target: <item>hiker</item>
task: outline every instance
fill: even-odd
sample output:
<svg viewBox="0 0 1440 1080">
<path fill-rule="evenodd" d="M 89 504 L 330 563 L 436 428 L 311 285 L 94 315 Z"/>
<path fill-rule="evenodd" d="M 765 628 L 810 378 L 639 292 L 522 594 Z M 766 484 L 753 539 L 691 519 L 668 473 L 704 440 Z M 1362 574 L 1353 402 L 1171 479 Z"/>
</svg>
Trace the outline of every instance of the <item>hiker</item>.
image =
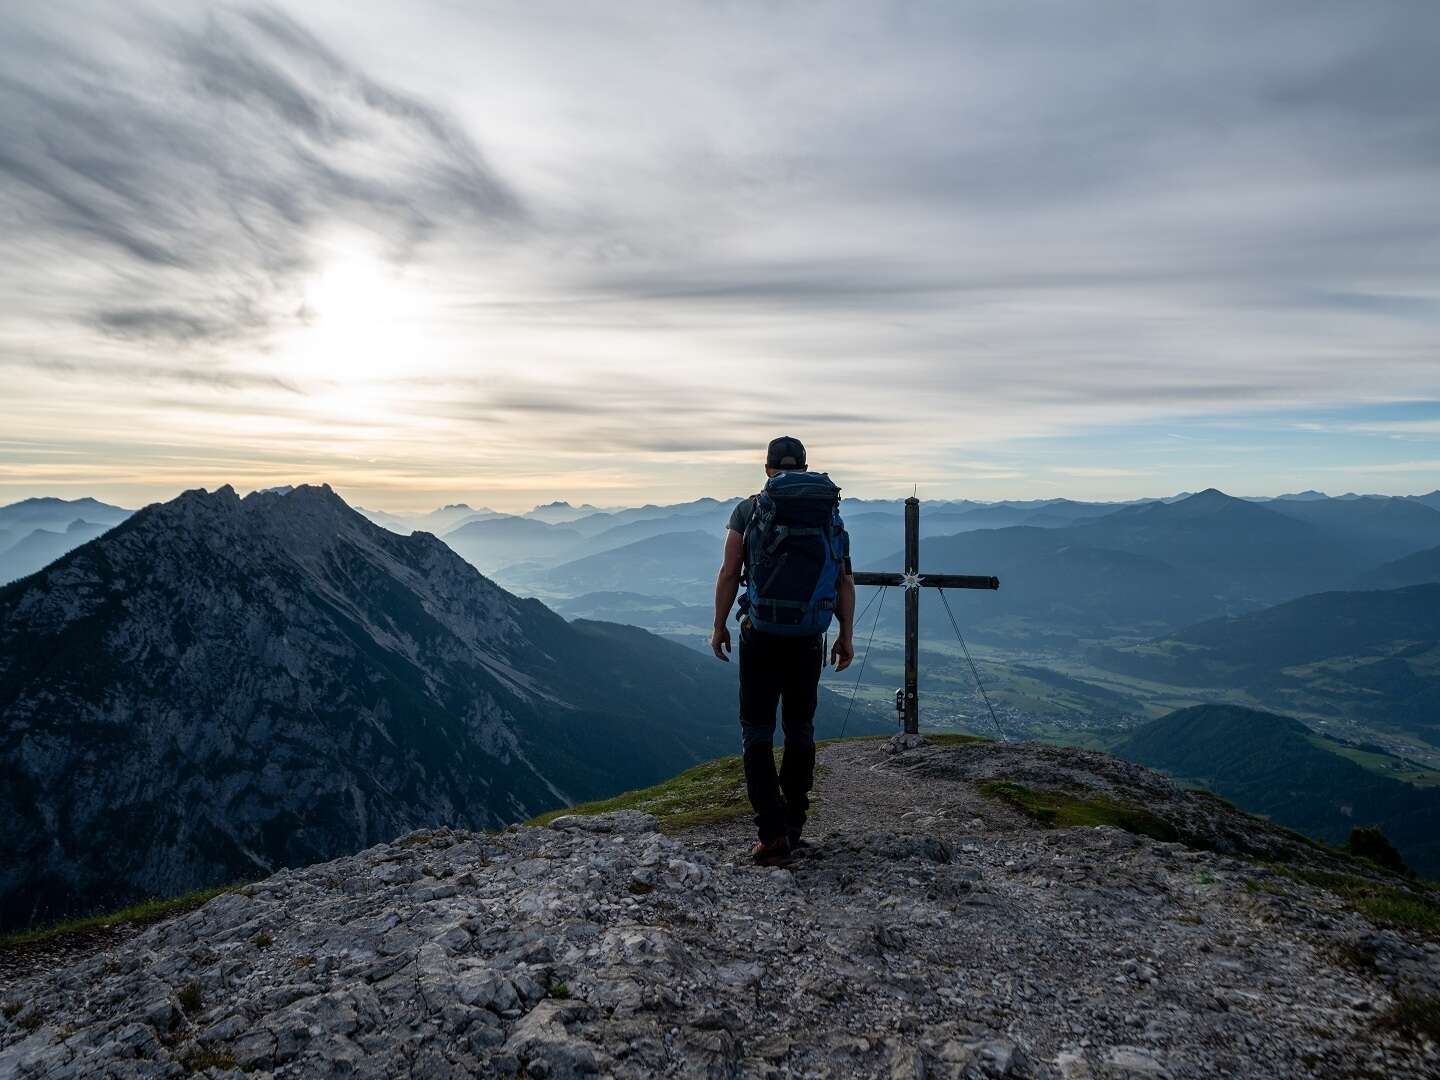
<svg viewBox="0 0 1440 1080">
<path fill-rule="evenodd" d="M 833 614 L 838 629 L 828 659 L 839 673 L 853 661 L 854 584 L 846 534 L 839 513 L 839 490 L 824 473 L 809 473 L 804 445 L 796 438 L 782 435 L 769 443 L 765 468 L 768 479 L 762 492 L 738 504 L 728 521 L 723 562 L 716 582 L 712 652 L 726 662 L 732 645 L 727 621 L 741 584 L 746 588 L 739 601 L 739 704 L 744 770 L 759 839 L 751 854 L 758 864 L 771 865 L 785 862 L 801 848 L 815 764 L 814 725 L 819 676 L 826 661 L 824 641 Z M 777 703 L 780 707 L 785 746 L 778 777 L 774 766 L 773 743 Z"/>
</svg>

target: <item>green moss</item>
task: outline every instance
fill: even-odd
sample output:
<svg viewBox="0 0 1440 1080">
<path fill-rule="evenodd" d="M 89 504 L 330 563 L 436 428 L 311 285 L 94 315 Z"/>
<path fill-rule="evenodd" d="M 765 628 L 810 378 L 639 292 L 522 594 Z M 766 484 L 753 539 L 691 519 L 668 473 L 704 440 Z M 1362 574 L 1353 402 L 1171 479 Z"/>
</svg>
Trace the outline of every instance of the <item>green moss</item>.
<svg viewBox="0 0 1440 1080">
<path fill-rule="evenodd" d="M 197 1014 L 203 1006 L 203 993 L 199 984 L 193 981 L 186 984 L 177 994 L 178 1001 L 182 1009 L 188 1014 Z"/>
<path fill-rule="evenodd" d="M 1246 879 L 1244 886 L 1247 892 L 1254 893 L 1262 893 L 1277 896 L 1288 896 L 1287 890 L 1276 881 L 1267 879 Z"/>
<path fill-rule="evenodd" d="M 0 937 L 0 951 L 53 942 L 123 925 L 144 926 L 194 910 L 220 894 L 231 890 L 234 886 L 227 885 L 197 891 L 173 898 L 151 899 L 112 912 L 68 920 Z"/>
<path fill-rule="evenodd" d="M 562 999 L 568 999 L 571 995 L 570 989 L 564 981 L 551 984 L 547 989 L 547 996 L 551 998 Z"/>
<path fill-rule="evenodd" d="M 1355 827 L 1351 831 L 1347 845 L 1349 853 L 1359 858 L 1364 858 L 1387 870 L 1402 875 L 1409 875 L 1411 871 L 1396 848 L 1392 844 L 1381 828 L 1373 827 Z"/>
<path fill-rule="evenodd" d="M 982 795 L 1002 800 L 1045 828 L 1062 828 L 1080 826 L 1111 826 L 1164 841 L 1177 841 L 1180 835 L 1171 824 L 1140 807 L 1099 797 L 1084 798 L 1056 791 L 1032 789 L 1010 781 L 996 779 L 981 781 L 975 786 Z"/>
<path fill-rule="evenodd" d="M 1379 1020 L 1383 1025 L 1399 1032 L 1409 1038 L 1419 1041 L 1425 1039 L 1440 1044 L 1440 995 L 1397 995 L 1395 1003 Z"/>
<path fill-rule="evenodd" d="M 237 1067 L 237 1062 L 233 1054 L 221 1050 L 196 1048 L 181 1058 L 180 1065 L 189 1073 L 198 1073 L 208 1069 L 233 1070 Z"/>
</svg>

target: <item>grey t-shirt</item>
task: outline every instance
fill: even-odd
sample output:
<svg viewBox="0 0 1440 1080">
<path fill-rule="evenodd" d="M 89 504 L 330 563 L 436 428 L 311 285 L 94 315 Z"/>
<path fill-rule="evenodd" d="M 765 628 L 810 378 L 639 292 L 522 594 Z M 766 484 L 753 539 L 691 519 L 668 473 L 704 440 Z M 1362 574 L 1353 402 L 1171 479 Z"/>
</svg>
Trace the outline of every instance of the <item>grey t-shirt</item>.
<svg viewBox="0 0 1440 1080">
<path fill-rule="evenodd" d="M 727 528 L 743 535 L 753 515 L 754 509 L 754 496 L 740 501 L 732 511 L 727 523 Z"/>
</svg>

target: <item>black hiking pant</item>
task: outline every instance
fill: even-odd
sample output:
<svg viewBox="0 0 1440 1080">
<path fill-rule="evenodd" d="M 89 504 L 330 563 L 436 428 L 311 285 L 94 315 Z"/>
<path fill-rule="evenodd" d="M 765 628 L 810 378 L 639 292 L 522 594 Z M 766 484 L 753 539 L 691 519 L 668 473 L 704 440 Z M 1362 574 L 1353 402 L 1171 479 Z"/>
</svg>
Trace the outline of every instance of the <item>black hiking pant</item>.
<svg viewBox="0 0 1440 1080">
<path fill-rule="evenodd" d="M 806 820 L 815 765 L 814 718 L 823 659 L 822 636 L 793 637 L 764 633 L 742 622 L 738 653 L 739 675 L 739 709 L 746 785 L 760 839 L 768 843 L 786 835 L 798 836 Z M 780 708 L 785 743 L 781 767 L 777 774 L 772 756 L 777 704 Z"/>
</svg>

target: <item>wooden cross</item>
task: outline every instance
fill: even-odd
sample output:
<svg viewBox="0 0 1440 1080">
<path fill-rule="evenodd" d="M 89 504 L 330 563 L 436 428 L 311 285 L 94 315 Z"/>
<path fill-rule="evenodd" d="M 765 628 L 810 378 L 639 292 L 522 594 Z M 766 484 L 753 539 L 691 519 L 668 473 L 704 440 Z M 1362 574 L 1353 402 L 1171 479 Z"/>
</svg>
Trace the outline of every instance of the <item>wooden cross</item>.
<svg viewBox="0 0 1440 1080">
<path fill-rule="evenodd" d="M 918 648 L 919 588 L 923 587 L 996 590 L 1000 587 L 998 577 L 949 574 L 927 574 L 922 576 L 919 572 L 919 500 L 915 496 L 905 500 L 905 536 L 904 569 L 902 573 L 876 572 L 855 572 L 853 576 L 857 585 L 882 586 L 896 585 L 905 588 L 905 685 L 896 709 L 902 713 L 905 734 L 918 734 Z"/>
</svg>

